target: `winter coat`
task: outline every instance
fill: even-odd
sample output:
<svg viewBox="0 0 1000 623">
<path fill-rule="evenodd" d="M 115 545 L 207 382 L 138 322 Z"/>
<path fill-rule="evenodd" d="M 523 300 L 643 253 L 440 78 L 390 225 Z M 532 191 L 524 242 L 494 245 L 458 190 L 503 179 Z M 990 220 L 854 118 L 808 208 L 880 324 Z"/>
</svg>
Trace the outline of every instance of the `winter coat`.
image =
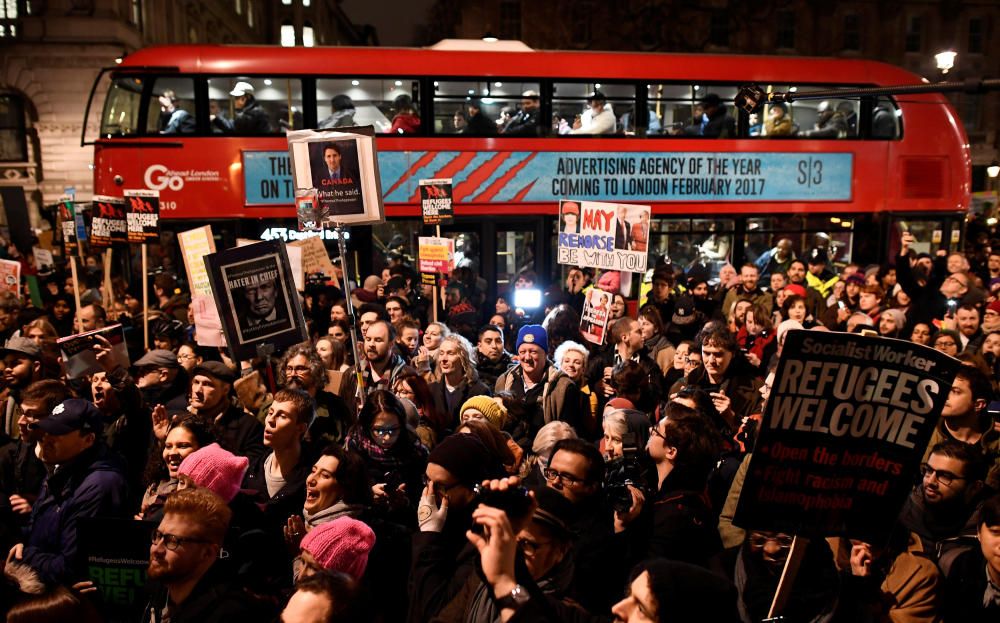
<svg viewBox="0 0 1000 623">
<path fill-rule="evenodd" d="M 258 102 L 254 100 L 246 104 L 243 109 L 237 112 L 234 122 L 234 130 L 236 134 L 250 134 L 254 135 L 271 133 L 272 129 L 267 111 L 262 108 Z"/>
<path fill-rule="evenodd" d="M 234 454 L 247 457 L 252 461 L 257 458 L 265 456 L 268 452 L 263 445 L 263 427 L 258 420 L 235 405 L 229 405 L 226 411 L 214 421 L 214 432 L 220 446 L 224 449 Z"/>
<path fill-rule="evenodd" d="M 268 491 L 265 474 L 267 456 L 256 458 L 252 460 L 243 482 L 243 489 L 254 492 L 256 503 L 262 507 L 270 527 L 276 531 L 280 532 L 281 527 L 285 526 L 289 517 L 301 513 L 305 500 L 305 483 L 310 473 L 313 462 L 303 451 L 298 462 L 289 474 L 282 474 L 285 480 L 284 486 L 272 496 Z"/>
<path fill-rule="evenodd" d="M 580 401 L 578 387 L 572 380 L 555 366 L 549 363 L 542 381 L 544 386 L 540 399 L 543 421 L 541 425 L 557 420 L 567 422 L 576 429 L 581 430 L 582 419 L 579 407 Z M 494 393 L 502 391 L 512 391 L 516 397 L 524 397 L 523 370 L 520 365 L 514 365 L 497 379 Z M 531 437 L 541 427 L 536 421 L 532 426 Z"/>
<path fill-rule="evenodd" d="M 170 615 L 170 623 L 228 623 L 236 620 L 242 623 L 266 623 L 273 620 L 276 613 L 265 603 L 255 599 L 232 584 L 223 580 L 225 574 L 213 567 L 195 587 L 190 595 L 178 606 L 172 607 Z M 151 591 L 151 597 L 140 620 L 143 623 L 159 623 L 162 619 L 162 611 L 167 603 L 168 595 L 167 588 L 155 585 Z"/>
<path fill-rule="evenodd" d="M 458 427 L 461 407 L 471 397 L 482 395 L 491 396 L 490 388 L 478 379 L 471 383 L 464 381 L 455 389 L 456 399 L 454 403 L 454 407 L 449 409 L 447 395 L 448 390 L 444 380 L 429 383 L 429 389 L 434 401 L 435 408 L 438 412 L 446 415 L 448 428 L 454 429 Z"/>
<path fill-rule="evenodd" d="M 477 354 L 477 370 L 480 380 L 489 387 L 494 387 L 497 379 L 505 372 L 509 369 L 513 362 L 511 353 L 504 351 L 498 361 L 492 362 L 480 354 Z"/>
<path fill-rule="evenodd" d="M 51 584 L 60 583 L 70 584 L 83 578 L 84 569 L 78 542 L 79 521 L 83 519 L 98 517 L 125 517 L 127 513 L 127 486 L 122 461 L 103 444 L 96 444 L 62 466 L 47 478 L 33 508 L 23 555 L 24 562 L 37 571 L 44 581 Z"/>
</svg>

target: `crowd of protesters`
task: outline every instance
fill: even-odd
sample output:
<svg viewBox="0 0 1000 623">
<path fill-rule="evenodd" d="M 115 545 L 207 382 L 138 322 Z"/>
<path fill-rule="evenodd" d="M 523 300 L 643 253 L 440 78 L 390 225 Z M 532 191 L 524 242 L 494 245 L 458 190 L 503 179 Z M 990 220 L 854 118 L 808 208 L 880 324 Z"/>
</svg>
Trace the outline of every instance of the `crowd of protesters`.
<svg viewBox="0 0 1000 623">
<path fill-rule="evenodd" d="M 397 260 L 347 294 L 331 283 L 305 291 L 303 305 L 312 339 L 269 357 L 235 365 L 222 349 L 197 345 L 188 296 L 170 271 L 155 276 L 149 313 L 124 288 L 49 279 L 44 310 L 28 306 L 10 293 L 0 293 L 0 340 L 4 365 L 0 412 L 0 543 L 7 554 L 0 605 L 7 621 L 104 621 L 99 582 L 88 576 L 80 527 L 90 517 L 147 522 L 150 533 L 146 591 L 134 620 L 143 622 L 498 621 L 699 621 L 756 623 L 766 620 L 794 535 L 744 530 L 732 520 L 786 333 L 791 330 L 865 331 L 930 346 L 963 362 L 889 543 L 869 543 L 843 538 L 810 541 L 782 616 L 788 622 L 967 622 L 1000 620 L 1000 425 L 990 414 L 1000 375 L 1000 252 L 917 254 L 913 237 L 903 234 L 900 254 L 884 266 L 835 265 L 822 246 L 797 257 L 786 239 L 751 263 L 723 266 L 718 278 L 663 263 L 652 269 L 649 293 L 631 304 L 619 291 L 622 277 L 569 266 L 564 283 L 545 288 L 542 309 L 517 309 L 515 290 L 543 286 L 527 271 L 495 301 L 485 301 L 486 281 L 464 268 L 456 269 L 439 299 L 407 264 Z M 55 339 L 122 322 L 133 363 L 126 370 L 103 339 L 94 348 L 100 370 L 84 379 L 68 379 Z M 613 293 L 605 344 L 595 346 L 580 335 L 580 313 L 594 287 Z M 144 321 L 153 343 L 143 348 Z"/>
</svg>

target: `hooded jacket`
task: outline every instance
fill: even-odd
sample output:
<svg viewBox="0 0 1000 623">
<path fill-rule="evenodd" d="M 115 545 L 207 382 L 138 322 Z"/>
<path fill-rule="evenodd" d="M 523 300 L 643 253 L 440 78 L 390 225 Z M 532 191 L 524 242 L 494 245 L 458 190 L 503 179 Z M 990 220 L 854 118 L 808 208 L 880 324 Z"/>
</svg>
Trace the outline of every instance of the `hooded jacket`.
<svg viewBox="0 0 1000 623">
<path fill-rule="evenodd" d="M 48 583 L 71 583 L 83 577 L 82 559 L 79 552 L 78 533 L 80 519 L 99 517 L 125 517 L 127 508 L 127 485 L 121 460 L 102 443 L 98 443 L 60 467 L 47 478 L 33 508 L 22 559 Z"/>
</svg>

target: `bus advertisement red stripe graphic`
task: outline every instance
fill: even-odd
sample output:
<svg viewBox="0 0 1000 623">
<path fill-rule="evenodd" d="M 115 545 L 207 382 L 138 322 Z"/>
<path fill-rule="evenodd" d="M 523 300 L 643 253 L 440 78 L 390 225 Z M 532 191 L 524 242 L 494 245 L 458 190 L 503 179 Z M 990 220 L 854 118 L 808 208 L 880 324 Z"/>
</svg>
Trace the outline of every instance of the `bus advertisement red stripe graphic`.
<svg viewBox="0 0 1000 623">
<path fill-rule="evenodd" d="M 472 200 L 474 202 L 486 202 L 490 201 L 518 174 L 530 161 L 534 159 L 537 153 L 533 152 L 526 158 L 506 172 L 502 177 L 498 179 L 485 190 Z"/>
<path fill-rule="evenodd" d="M 467 178 L 458 184 L 453 191 L 453 201 L 459 202 L 478 189 L 480 185 L 492 175 L 512 154 L 512 152 L 498 152 L 481 166 L 470 174 Z"/>
</svg>

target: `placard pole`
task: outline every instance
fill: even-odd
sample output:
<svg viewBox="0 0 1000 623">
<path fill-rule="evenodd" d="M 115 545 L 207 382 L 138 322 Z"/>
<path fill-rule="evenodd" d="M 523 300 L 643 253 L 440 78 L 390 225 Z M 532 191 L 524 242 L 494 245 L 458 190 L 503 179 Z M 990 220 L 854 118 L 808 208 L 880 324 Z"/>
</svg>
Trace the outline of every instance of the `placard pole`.
<svg viewBox="0 0 1000 623">
<path fill-rule="evenodd" d="M 432 313 L 434 322 L 438 322 L 439 291 L 439 287 L 440 279 L 436 277 L 435 280 L 435 284 L 433 288 L 433 298 Z M 441 236 L 440 224 L 436 224 L 435 227 L 436 237 L 440 238 Z"/>
<path fill-rule="evenodd" d="M 80 317 L 81 310 L 80 289 L 80 284 L 78 279 L 78 275 L 75 256 L 70 255 L 69 260 L 70 260 L 71 276 L 73 281 L 74 287 L 73 291 L 75 300 L 76 317 L 78 328 L 81 324 Z"/>
<path fill-rule="evenodd" d="M 112 248 L 108 247 L 105 252 L 104 257 L 104 291 L 102 299 L 103 306 L 106 310 L 110 310 L 114 299 L 113 296 L 111 281 L 111 264 L 113 257 Z"/>
<path fill-rule="evenodd" d="M 791 594 L 798 571 L 809 543 L 808 539 L 798 536 L 794 536 L 792 545 L 790 550 L 769 611 L 768 618 L 774 618 L 779 616 L 786 606 Z"/>
<path fill-rule="evenodd" d="M 143 313 L 144 337 L 144 351 L 149 351 L 149 322 L 148 318 L 149 310 L 149 304 L 148 295 L 149 291 L 148 282 L 148 268 L 147 245 L 145 242 L 141 244 L 141 272 L 142 276 L 141 280 L 143 291 Z"/>
<path fill-rule="evenodd" d="M 365 397 L 364 375 L 362 371 L 363 355 L 358 349 L 357 326 L 357 321 L 350 293 L 349 284 L 346 245 L 344 239 L 344 228 L 338 222 L 334 228 L 337 235 L 337 241 L 341 259 L 342 277 L 348 315 L 351 320 L 350 327 L 350 333 L 352 349 L 355 357 L 355 369 L 357 384 L 358 397 Z M 321 237 L 325 232 L 325 226 L 321 226 Z"/>
</svg>

